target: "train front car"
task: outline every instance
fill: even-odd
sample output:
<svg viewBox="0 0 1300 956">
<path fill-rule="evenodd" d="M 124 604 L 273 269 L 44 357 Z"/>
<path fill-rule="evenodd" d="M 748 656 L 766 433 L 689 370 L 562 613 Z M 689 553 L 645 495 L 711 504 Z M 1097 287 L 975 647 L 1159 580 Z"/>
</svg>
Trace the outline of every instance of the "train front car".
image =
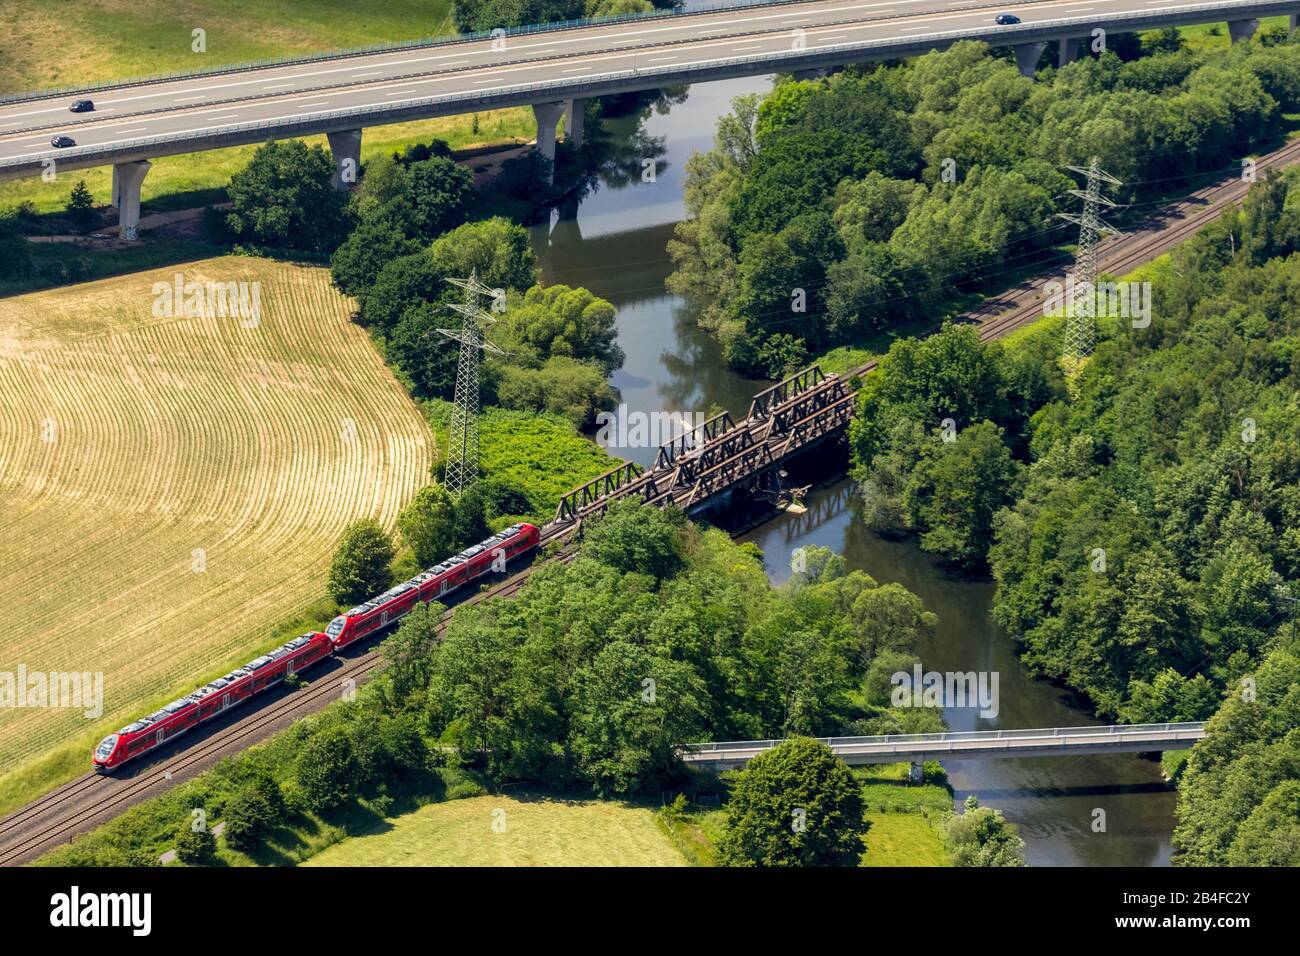
<svg viewBox="0 0 1300 956">
<path fill-rule="evenodd" d="M 118 733 L 114 733 L 105 738 L 97 746 L 92 755 L 92 765 L 95 772 L 100 773 L 108 773 L 121 762 L 118 751 L 125 748 L 120 746 L 122 735 Z"/>
<path fill-rule="evenodd" d="M 323 633 L 336 651 L 351 642 L 349 631 L 350 621 L 348 615 L 339 615 L 331 621 Z"/>
</svg>

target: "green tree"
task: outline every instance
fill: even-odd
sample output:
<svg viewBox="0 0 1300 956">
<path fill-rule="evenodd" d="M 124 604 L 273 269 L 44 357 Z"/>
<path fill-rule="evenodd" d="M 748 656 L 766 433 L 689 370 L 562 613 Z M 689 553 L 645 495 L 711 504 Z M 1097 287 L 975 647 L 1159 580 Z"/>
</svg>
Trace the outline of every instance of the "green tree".
<svg viewBox="0 0 1300 956">
<path fill-rule="evenodd" d="M 585 528 L 584 553 L 591 558 L 623 572 L 640 571 L 663 581 L 678 572 L 684 563 L 684 550 L 682 540 L 685 516 L 676 509 L 648 506 L 634 500 L 620 500 L 611 504 L 604 514 Z"/>
<path fill-rule="evenodd" d="M 263 789 L 251 784 L 239 789 L 226 804 L 223 813 L 224 826 L 223 837 L 228 846 L 238 851 L 248 853 L 260 846 L 277 822 L 277 812 Z"/>
<path fill-rule="evenodd" d="M 906 519 L 921 530 L 921 547 L 963 563 L 976 564 L 984 562 L 993 534 L 993 517 L 997 510 L 1014 498 L 1018 467 L 1002 439 L 1001 430 L 991 422 L 985 421 L 960 431 L 952 442 L 936 438 L 922 446 L 920 458 L 904 491 L 902 503 Z"/>
<path fill-rule="evenodd" d="M 494 332 L 494 339 L 508 352 L 512 363 L 538 366 L 555 356 L 590 362 L 607 376 L 622 365 L 625 356 L 616 343 L 617 330 L 615 308 L 608 301 L 598 298 L 586 289 L 558 285 L 529 287 L 521 302 L 508 308 Z"/>
<path fill-rule="evenodd" d="M 411 391 L 417 397 L 451 400 L 454 394 L 458 357 L 458 351 L 453 342 L 439 332 L 439 328 L 455 327 L 458 317 L 443 304 L 420 300 L 400 313 L 400 317 L 388 331 L 384 341 L 384 352 L 409 382 Z M 380 309 L 376 305 L 371 314 Z"/>
<path fill-rule="evenodd" d="M 361 294 L 361 317 L 366 325 L 386 335 L 420 303 L 442 303 L 455 290 L 446 280 L 448 274 L 439 267 L 428 252 L 418 252 L 388 261 L 380 270 L 370 287 Z M 431 338 L 437 334 L 431 327 L 421 330 L 430 334 L 425 348 L 447 350 L 440 339 Z M 450 315 L 448 311 L 435 309 L 428 314 L 436 320 L 438 315 Z"/>
<path fill-rule="evenodd" d="M 406 236 L 420 242 L 429 242 L 464 222 L 473 194 L 473 178 L 468 169 L 448 158 L 436 156 L 406 166 L 403 188 L 399 194 L 382 208 L 380 215 L 389 220 L 401 223 Z"/>
<path fill-rule="evenodd" d="M 359 603 L 384 591 L 391 581 L 389 566 L 394 554 L 390 536 L 378 523 L 370 519 L 360 519 L 346 528 L 331 563 L 328 580 L 328 591 L 337 600 L 344 603 Z"/>
<path fill-rule="evenodd" d="M 94 199 L 84 180 L 79 180 L 73 188 L 68 202 L 65 209 L 75 228 L 83 231 L 92 228 L 99 220 L 94 208 Z"/>
<path fill-rule="evenodd" d="M 617 403 L 617 394 L 600 368 L 594 364 L 562 356 L 553 356 L 538 368 L 523 368 L 512 365 L 502 365 L 499 370 L 500 377 L 497 386 L 497 398 L 501 407 L 534 412 L 547 412 L 563 416 L 580 429 L 592 426 L 601 410 L 614 408 Z"/>
<path fill-rule="evenodd" d="M 419 604 L 402 619 L 394 634 L 380 645 L 381 652 L 387 662 L 385 674 L 395 699 L 399 706 L 427 687 L 433 666 L 433 659 L 439 636 L 438 631 L 444 607 L 436 602 Z"/>
<path fill-rule="evenodd" d="M 414 551 L 416 559 L 421 567 L 431 567 L 456 551 L 455 503 L 443 485 L 429 485 L 419 491 L 403 510 L 398 519 L 398 527 L 405 543 Z"/>
<path fill-rule="evenodd" d="M 233 175 L 227 188 L 231 208 L 225 219 L 226 227 L 237 241 L 278 248 L 293 248 L 316 252 L 330 252 L 345 236 L 345 196 L 332 186 L 333 162 L 328 152 L 319 146 L 308 147 L 300 140 L 272 141 L 259 147 L 246 167 Z"/>
<path fill-rule="evenodd" d="M 720 857 L 726 864 L 741 866 L 857 866 L 863 853 L 864 803 L 860 788 L 848 768 L 823 744 L 805 737 L 785 741 L 754 758 L 739 775 L 726 808 L 727 828 L 719 843 Z"/>
<path fill-rule="evenodd" d="M 296 779 L 303 793 L 306 806 L 313 811 L 328 811 L 338 808 L 357 795 L 360 782 L 360 767 L 349 735 L 340 728 L 334 728 L 311 736 L 301 750 L 295 768 Z"/>
<path fill-rule="evenodd" d="M 503 217 L 493 217 L 485 220 L 465 223 L 437 238 L 430 248 L 431 258 L 443 274 L 464 278 L 477 271 L 479 281 L 490 287 L 521 290 L 529 288 L 536 281 L 537 261 L 525 229 Z"/>
<path fill-rule="evenodd" d="M 574 674 L 574 712 L 569 724 L 568 746 L 579 772 L 602 796 L 627 795 L 670 778 L 682 770 L 675 748 L 682 743 L 697 740 L 706 727 L 707 689 L 690 665 L 658 656 L 644 647 L 616 640 L 602 649 L 591 663 Z"/>
<path fill-rule="evenodd" d="M 215 838 L 206 826 L 194 828 L 188 820 L 177 830 L 175 841 L 177 859 L 189 865 L 200 865 L 211 859 L 216 849 Z"/>
<path fill-rule="evenodd" d="M 452 526 L 453 547 L 458 550 L 474 545 L 490 536 L 491 532 L 487 522 L 487 497 L 481 485 L 477 483 L 461 493 L 455 502 Z"/>
<path fill-rule="evenodd" d="M 973 795 L 966 800 L 963 812 L 950 818 L 947 827 L 947 845 L 955 866 L 984 867 L 1017 867 L 1025 865 L 1023 854 L 1024 844 L 1015 825 L 1007 822 L 999 811 L 979 806 L 978 798 Z"/>
<path fill-rule="evenodd" d="M 416 254 L 419 250 L 418 243 L 405 237 L 399 229 L 385 218 L 363 219 L 331 256 L 331 278 L 336 288 L 345 295 L 361 297 L 372 287 L 385 265 L 392 261 Z"/>
</svg>

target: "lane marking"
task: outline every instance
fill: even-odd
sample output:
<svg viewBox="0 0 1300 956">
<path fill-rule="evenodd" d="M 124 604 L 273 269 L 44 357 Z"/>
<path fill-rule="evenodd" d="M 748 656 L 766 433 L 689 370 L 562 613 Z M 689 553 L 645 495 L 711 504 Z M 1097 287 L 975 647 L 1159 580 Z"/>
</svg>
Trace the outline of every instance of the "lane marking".
<svg viewBox="0 0 1300 956">
<path fill-rule="evenodd" d="M 578 30 L 574 37 L 549 37 L 536 43 L 511 45 L 510 52 L 529 51 L 536 53 L 553 51 L 557 44 L 574 44 L 609 38 L 625 41 L 630 38 L 679 31 L 687 40 L 691 38 L 690 28 L 677 24 L 634 31 L 618 30 L 615 26 L 605 30 Z M 483 48 L 402 59 L 385 59 L 401 55 L 393 52 L 371 55 L 370 63 L 386 68 L 353 77 L 380 75 L 386 71 L 409 64 L 430 63 L 456 56 L 494 54 L 488 43 Z M 273 66 L 257 71 L 262 76 L 190 89 L 186 98 L 174 102 L 186 102 L 207 90 L 229 90 L 243 85 L 262 84 L 266 79 L 289 75 L 282 72 L 293 67 Z M 853 4 L 834 3 L 807 7 L 809 13 L 835 15 L 850 11 L 893 12 L 895 0 L 885 2 Z M 732 25 L 787 19 L 793 11 L 782 11 L 770 14 L 709 21 L 714 25 L 699 30 L 699 34 L 722 31 Z M 295 83 L 301 83 L 308 78 L 355 70 L 357 63 L 346 66 L 292 73 Z M 170 91 L 154 89 L 147 93 L 106 101 L 105 106 L 166 95 Z M 61 104 L 8 116 L 19 117 L 52 112 L 64 108 Z M 1041 9 L 1061 6 L 1062 4 L 1038 1 L 1032 5 Z M 1183 2 L 1183 0 L 1148 0 L 1148 5 Z M 179 80 L 168 85 L 174 93 L 186 81 Z M 873 26 L 872 21 L 864 21 L 859 27 Z M 543 43 L 550 43 L 551 47 L 536 48 Z M 397 76 L 392 79 L 398 81 L 410 78 Z M 917 6 L 924 6 L 925 0 L 919 0 Z M 927 15 L 923 12 L 915 15 L 919 18 Z M 1011 9 L 1022 9 L 1012 4 Z"/>
<path fill-rule="evenodd" d="M 554 63 L 527 61 L 498 68 L 492 78 L 471 81 L 481 93 L 483 84 L 503 79 L 501 71 L 514 74 L 531 72 L 536 73 L 554 69 Z M 452 83 L 464 84 L 468 79 L 464 73 L 453 74 L 421 78 L 417 80 L 431 97 L 445 91 L 454 94 L 455 90 L 445 90 L 445 85 Z M 160 115 L 160 119 L 174 123 L 179 118 L 183 120 L 203 120 L 208 122 L 240 116 L 236 113 L 208 118 L 200 111 L 206 104 L 190 102 L 191 106 L 196 108 L 194 112 L 180 110 Z M 402 77 L 386 81 L 380 81 L 363 90 L 338 89 L 330 92 L 335 94 L 368 93 L 377 96 L 383 92 L 384 86 L 401 82 Z M 711 48 L 726 47 L 735 41 L 731 38 L 712 41 L 698 41 L 687 45 L 688 51 L 702 53 Z M 585 55 L 592 64 L 613 60 L 627 62 L 632 51 L 611 51 L 600 55 Z M 247 111 L 255 114 L 268 108 L 273 109 L 293 101 L 269 97 L 259 102 L 255 100 L 248 103 L 254 109 Z M 893 23 L 865 22 L 851 27 L 858 34 L 868 31 L 883 38 L 882 29 Z M 968 17 L 972 15 L 971 11 L 944 15 L 920 15 L 910 19 L 925 22 Z M 286 116 L 247 116 L 249 122 L 271 122 L 302 118 L 297 114 Z M 708 55 L 704 58 L 673 64 L 677 67 L 685 68 L 717 62 L 718 56 Z M 188 134 L 196 138 L 201 138 L 204 132 L 201 128 L 159 130 L 159 135 L 170 133 Z M 90 135 L 117 132 L 110 124 L 97 124 L 89 129 Z M 121 140 L 106 139 L 96 142 L 84 143 L 83 146 L 111 147 Z M 35 153 L 0 157 L 18 161 L 42 154 Z M 734 49 L 750 49 L 763 46 L 762 41 L 730 47 Z M 319 96 L 322 90 L 303 91 L 305 96 L 315 95 Z M 1178 2 L 1183 0 L 1148 0 L 1153 3 Z M 1064 4 L 1039 3 L 1035 6 L 1060 6 Z M 574 72 L 585 71 L 592 67 L 572 68 Z M 497 88 L 503 89 L 511 87 L 511 83 L 504 83 Z M 221 108 L 222 104 L 214 104 L 206 109 Z M 919 39 L 925 32 L 913 32 Z M 365 103 L 356 103 L 357 108 L 364 107 Z M 870 40 L 872 36 L 866 35 L 861 40 Z M 619 66 L 610 63 L 611 68 L 617 70 Z M 524 77 L 520 77 L 520 82 L 528 82 Z M 822 30 L 835 28 L 823 26 Z M 815 27 L 810 33 L 817 34 Z M 128 117 L 123 120 L 128 122 L 132 119 Z M 406 82 L 411 82 L 411 78 L 405 78 Z"/>
</svg>

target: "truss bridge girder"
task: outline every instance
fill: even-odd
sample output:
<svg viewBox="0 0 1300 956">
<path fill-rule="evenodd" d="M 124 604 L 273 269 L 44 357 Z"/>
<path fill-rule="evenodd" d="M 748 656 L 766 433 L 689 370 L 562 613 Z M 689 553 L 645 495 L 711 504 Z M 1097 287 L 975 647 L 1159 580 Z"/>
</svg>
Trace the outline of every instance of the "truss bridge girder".
<svg viewBox="0 0 1300 956">
<path fill-rule="evenodd" d="M 728 412 L 724 411 L 691 430 L 683 433 L 660 447 L 656 459 L 654 470 L 672 467 L 680 460 L 698 449 L 707 445 L 736 427 L 735 423 Z"/>
<path fill-rule="evenodd" d="M 827 379 L 818 365 L 813 365 L 756 394 L 752 400 L 747 419 L 752 420 L 766 419 L 775 409 L 804 393 L 814 389 Z"/>
<path fill-rule="evenodd" d="M 563 496 L 558 506 L 555 518 L 555 522 L 572 521 L 581 518 L 595 505 L 617 494 L 621 489 L 625 489 L 643 476 L 641 467 L 632 462 L 626 462 L 616 468 L 592 480 Z"/>
</svg>

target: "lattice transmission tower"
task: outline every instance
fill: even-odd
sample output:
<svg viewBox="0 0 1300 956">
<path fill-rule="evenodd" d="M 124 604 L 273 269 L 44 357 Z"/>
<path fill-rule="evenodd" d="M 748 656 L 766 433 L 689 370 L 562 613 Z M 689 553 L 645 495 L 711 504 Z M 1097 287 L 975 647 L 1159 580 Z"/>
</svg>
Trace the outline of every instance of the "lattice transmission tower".
<svg viewBox="0 0 1300 956">
<path fill-rule="evenodd" d="M 1067 296 L 1065 338 L 1062 356 L 1067 360 L 1077 362 L 1090 355 L 1095 344 L 1096 292 L 1098 274 L 1096 248 L 1103 234 L 1119 234 L 1118 230 L 1106 223 L 1099 212 L 1103 206 L 1110 208 L 1117 205 L 1102 193 L 1102 184 L 1121 185 L 1119 180 L 1099 168 L 1099 159 L 1093 156 L 1088 167 L 1068 166 L 1064 168 L 1086 177 L 1086 189 L 1071 189 L 1070 193 L 1084 200 L 1082 214 L 1060 213 L 1060 217 L 1080 227 L 1071 294 Z"/>
<path fill-rule="evenodd" d="M 501 349 L 485 339 L 482 325 L 496 320 L 478 304 L 481 295 L 497 296 L 497 291 L 480 284 L 475 270 L 468 279 L 450 278 L 446 280 L 466 290 L 464 302 L 450 304 L 451 308 L 464 316 L 460 330 L 438 329 L 439 334 L 460 343 L 455 390 L 444 482 L 452 496 L 458 496 L 477 482 L 479 471 L 479 370 L 481 349 L 504 355 Z"/>
</svg>

